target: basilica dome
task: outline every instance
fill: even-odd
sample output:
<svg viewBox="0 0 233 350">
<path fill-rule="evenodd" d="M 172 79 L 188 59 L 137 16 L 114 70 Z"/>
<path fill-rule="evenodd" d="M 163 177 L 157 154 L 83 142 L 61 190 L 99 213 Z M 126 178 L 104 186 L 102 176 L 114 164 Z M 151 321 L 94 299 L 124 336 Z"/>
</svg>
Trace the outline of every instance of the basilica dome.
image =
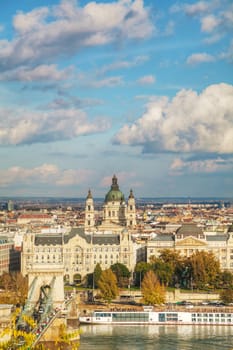
<svg viewBox="0 0 233 350">
<path fill-rule="evenodd" d="M 117 182 L 117 177 L 114 175 L 112 179 L 112 183 L 111 188 L 107 194 L 106 193 L 105 199 L 105 203 L 109 202 L 118 201 L 123 202 L 125 200 L 124 197 L 123 193 L 120 191 L 119 186 Z"/>
</svg>

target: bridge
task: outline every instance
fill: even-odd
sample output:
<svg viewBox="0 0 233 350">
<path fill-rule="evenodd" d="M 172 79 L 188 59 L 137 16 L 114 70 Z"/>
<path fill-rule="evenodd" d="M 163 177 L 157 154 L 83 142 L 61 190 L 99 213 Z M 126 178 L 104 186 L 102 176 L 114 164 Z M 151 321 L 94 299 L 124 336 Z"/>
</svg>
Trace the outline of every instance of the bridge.
<svg viewBox="0 0 233 350">
<path fill-rule="evenodd" d="M 61 324 L 66 325 L 66 319 L 65 317 L 67 313 L 69 304 L 73 301 L 73 296 L 65 298 L 64 295 L 64 281 L 63 283 L 64 270 L 62 265 L 57 265 L 53 264 L 44 266 L 43 264 L 35 264 L 30 270 L 28 274 L 29 284 L 28 297 L 25 304 L 17 318 L 16 324 L 16 328 L 19 332 L 20 336 L 17 336 L 15 343 L 15 347 L 16 349 L 26 344 L 26 335 L 32 335 L 33 342 L 30 344 L 30 348 L 36 345 L 46 333 L 50 327 L 53 327 L 53 336 L 58 339 L 59 335 L 59 328 Z"/>
</svg>

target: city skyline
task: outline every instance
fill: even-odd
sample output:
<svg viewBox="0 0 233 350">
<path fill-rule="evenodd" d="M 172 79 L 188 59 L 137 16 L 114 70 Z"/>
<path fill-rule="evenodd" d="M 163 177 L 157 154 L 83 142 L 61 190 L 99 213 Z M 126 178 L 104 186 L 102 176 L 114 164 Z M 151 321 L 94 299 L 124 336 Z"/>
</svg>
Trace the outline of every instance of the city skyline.
<svg viewBox="0 0 233 350">
<path fill-rule="evenodd" d="M 90 187 L 94 197 L 103 197 L 110 186 L 113 173 L 117 176 L 120 188 L 126 196 L 132 188 L 136 197 L 233 197 L 233 39 L 233 4 L 226 0 L 177 2 L 171 1 L 135 0 L 103 1 L 48 0 L 10 1 L 0 5 L 0 90 L 1 94 L 0 111 L 0 196 L 85 197 Z"/>
</svg>

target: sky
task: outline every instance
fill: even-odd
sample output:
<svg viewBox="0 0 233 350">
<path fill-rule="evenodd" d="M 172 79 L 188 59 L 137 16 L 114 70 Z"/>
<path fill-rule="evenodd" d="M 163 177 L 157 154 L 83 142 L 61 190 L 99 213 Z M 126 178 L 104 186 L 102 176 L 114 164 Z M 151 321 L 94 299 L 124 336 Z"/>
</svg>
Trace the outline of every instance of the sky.
<svg viewBox="0 0 233 350">
<path fill-rule="evenodd" d="M 127 197 L 131 188 L 136 198 L 149 197 L 233 197 L 233 4 L 231 0 L 186 1 L 156 0 L 102 0 L 98 1 L 74 0 L 9 0 L 0 2 L 0 196 L 16 197 L 20 196 L 85 197 L 90 188 L 94 197 L 103 197 L 110 188 L 112 176 L 116 174 L 120 188 Z"/>
</svg>

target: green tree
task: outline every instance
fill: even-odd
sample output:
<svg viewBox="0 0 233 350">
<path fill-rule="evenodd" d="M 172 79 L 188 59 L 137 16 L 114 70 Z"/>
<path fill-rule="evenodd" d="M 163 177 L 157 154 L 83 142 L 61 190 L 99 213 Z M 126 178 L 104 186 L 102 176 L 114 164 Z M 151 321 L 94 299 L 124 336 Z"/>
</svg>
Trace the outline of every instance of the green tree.
<svg viewBox="0 0 233 350">
<path fill-rule="evenodd" d="M 220 298 L 223 303 L 228 304 L 233 303 L 233 289 L 226 289 L 222 290 L 220 294 Z"/>
<path fill-rule="evenodd" d="M 109 302 L 117 296 L 118 294 L 117 279 L 115 275 L 111 269 L 108 269 L 103 271 L 98 282 L 98 287 L 100 290 L 101 295 L 103 298 L 105 300 Z"/>
<path fill-rule="evenodd" d="M 164 303 L 165 301 L 165 289 L 163 285 L 161 285 L 157 277 L 153 271 L 149 270 L 145 275 L 142 284 L 141 288 L 144 302 L 148 305 L 160 305 Z"/>
<path fill-rule="evenodd" d="M 152 263 L 152 268 L 158 278 L 160 282 L 161 283 L 167 286 L 170 284 L 171 284 L 174 270 L 170 263 L 165 262 L 163 261 L 159 258 L 153 257 L 153 259 L 151 259 Z"/>
<path fill-rule="evenodd" d="M 232 288 L 233 290 L 233 274 L 229 271 L 223 271 L 222 273 L 221 271 L 219 285 L 222 288 L 228 288 L 226 289 Z"/>
<path fill-rule="evenodd" d="M 129 284 L 130 272 L 128 268 L 124 264 L 120 263 L 116 263 L 112 265 L 110 267 L 114 274 L 116 275 L 117 281 L 118 286 L 121 287 L 127 286 Z"/>
<path fill-rule="evenodd" d="M 100 264 L 98 263 L 97 263 L 94 270 L 93 274 L 94 282 L 94 288 L 96 288 L 98 284 L 98 282 L 100 278 L 102 273 L 102 269 Z"/>
<path fill-rule="evenodd" d="M 162 249 L 159 257 L 164 263 L 169 265 L 169 270 L 171 271 L 172 277 L 171 275 L 171 280 L 169 281 L 169 285 L 174 287 L 180 284 L 179 282 L 180 282 L 182 274 L 184 263 L 184 258 L 182 258 L 179 251 L 177 251 L 170 249 Z"/>
<path fill-rule="evenodd" d="M 139 287 L 141 287 L 141 283 L 147 271 L 149 271 L 151 268 L 151 264 L 150 264 L 146 262 L 141 261 L 136 264 L 134 271 L 136 275 L 135 276 L 135 285 Z"/>
</svg>

